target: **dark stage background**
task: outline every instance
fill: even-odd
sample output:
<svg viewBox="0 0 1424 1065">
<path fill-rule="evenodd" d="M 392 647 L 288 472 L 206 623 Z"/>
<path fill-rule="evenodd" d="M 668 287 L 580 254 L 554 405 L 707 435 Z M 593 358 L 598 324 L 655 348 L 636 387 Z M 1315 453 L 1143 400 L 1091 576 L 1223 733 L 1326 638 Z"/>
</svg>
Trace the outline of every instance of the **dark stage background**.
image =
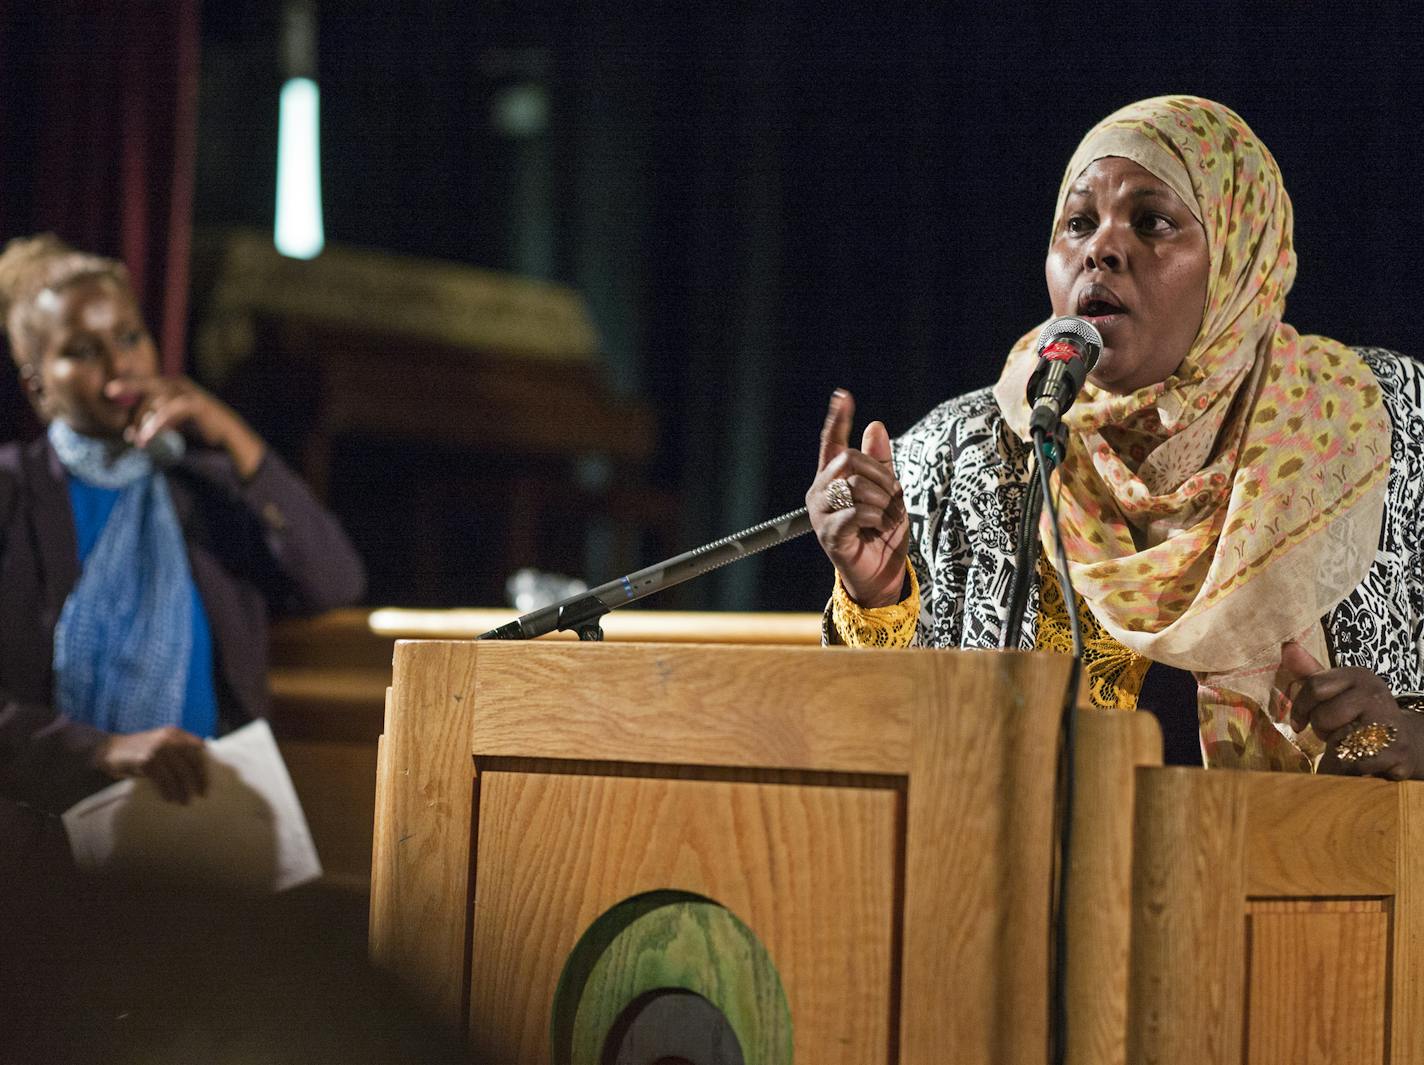
<svg viewBox="0 0 1424 1065">
<path fill-rule="evenodd" d="M 621 5 L 342 1 L 319 6 L 326 238 L 548 277 L 577 286 L 590 300 L 614 388 L 652 402 L 661 422 L 655 481 L 682 496 L 682 542 L 687 547 L 798 506 L 812 470 L 825 400 L 837 384 L 854 391 L 862 414 L 902 431 L 941 398 L 990 383 L 1011 343 L 1048 313 L 1041 266 L 1060 170 L 1083 131 L 1113 108 L 1141 97 L 1179 91 L 1213 96 L 1238 110 L 1277 155 L 1295 203 L 1300 271 L 1287 316 L 1302 330 L 1424 354 L 1416 326 L 1424 160 L 1416 109 L 1424 94 L 1420 9 L 1404 2 L 1367 5 L 1048 5 L 1012 0 L 932 11 L 844 2 L 791 5 Z M 202 14 L 194 221 L 270 227 L 276 126 L 278 5 L 272 0 L 210 0 Z M 703 579 L 679 606 L 819 610 L 831 571 L 809 538 Z M 22 116 L 40 106 L 15 59 L 41 29 L 11 0 L 0 50 L 7 129 L 27 129 Z M 53 223 L 33 209 L 49 175 L 2 143 L 6 236 Z M 547 121 L 515 137 L 491 119 L 511 88 L 532 86 L 548 106 Z"/>
</svg>

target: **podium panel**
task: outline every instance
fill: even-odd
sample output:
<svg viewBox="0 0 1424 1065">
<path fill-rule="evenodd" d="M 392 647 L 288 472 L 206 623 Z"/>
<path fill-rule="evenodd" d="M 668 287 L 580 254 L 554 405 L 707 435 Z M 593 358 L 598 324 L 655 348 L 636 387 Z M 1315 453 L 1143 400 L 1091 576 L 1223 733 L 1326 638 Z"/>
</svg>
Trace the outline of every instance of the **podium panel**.
<svg viewBox="0 0 1424 1065">
<path fill-rule="evenodd" d="M 399 643 L 381 753 L 372 898 L 372 952 L 451 1022 L 467 1024 L 472 1045 L 494 1061 L 562 1061 L 570 1020 L 559 982 L 576 951 L 601 950 L 600 968 L 658 962 L 594 942 L 601 918 L 652 893 L 673 893 L 722 906 L 774 968 L 788 1012 L 796 1062 L 1045 1062 L 1048 1042 L 1049 932 L 1054 766 L 1068 660 L 1048 654 L 944 651 L 867 652 L 848 649 L 419 641 Z M 1131 827 L 1132 766 L 1156 745 L 1150 717 L 1105 714 L 1088 731 L 1101 740 L 1096 797 L 1080 807 L 1104 838 L 1083 850 L 1117 857 L 1074 872 L 1079 939 L 1099 945 L 1070 958 L 1070 970 L 1125 981 L 1126 932 L 1095 936 L 1107 918 L 1126 928 Z M 1084 1010 L 1091 1043 L 1123 1046 L 1120 999 L 1106 1023 Z M 710 957 L 704 998 L 725 1004 L 724 960 Z"/>
<path fill-rule="evenodd" d="M 1424 925 L 1424 784 L 1282 774 L 1154 768 L 1137 770 L 1132 958 L 1130 1061 L 1166 1065 L 1396 1065 L 1424 1062 Z"/>
<path fill-rule="evenodd" d="M 775 962 L 795 1027 L 796 1060 L 864 1065 L 888 1061 L 897 884 L 896 847 L 903 797 L 896 787 L 810 786 L 556 773 L 534 764 L 481 771 L 469 1021 L 472 1031 L 485 1033 L 479 1048 L 495 1061 L 550 1062 L 550 1008 L 562 970 L 582 931 L 625 899 L 675 887 L 719 903 L 754 931 Z"/>
</svg>

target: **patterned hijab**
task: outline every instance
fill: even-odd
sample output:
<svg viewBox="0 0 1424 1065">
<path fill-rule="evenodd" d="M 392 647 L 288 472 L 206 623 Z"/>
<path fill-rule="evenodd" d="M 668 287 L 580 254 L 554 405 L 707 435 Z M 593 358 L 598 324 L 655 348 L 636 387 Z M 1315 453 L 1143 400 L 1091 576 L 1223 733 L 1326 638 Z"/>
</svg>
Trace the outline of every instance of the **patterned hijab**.
<svg viewBox="0 0 1424 1065">
<path fill-rule="evenodd" d="M 1358 586 L 1372 562 L 1382 521 L 1391 432 L 1378 386 L 1362 360 L 1338 341 L 1299 334 L 1281 319 L 1296 270 L 1291 206 L 1273 157 L 1236 113 L 1209 100 L 1175 95 L 1135 103 L 1107 117 L 1085 137 L 1068 166 L 1057 198 L 1055 229 L 1071 184 L 1095 160 L 1111 156 L 1132 159 L 1172 188 L 1204 226 L 1209 254 L 1208 294 L 1200 331 L 1179 369 L 1164 381 L 1121 396 L 1088 385 L 1066 419 L 1071 431 L 1067 457 L 1057 474 L 1063 534 L 1073 585 L 1115 640 L 1151 660 L 1194 671 L 1198 679 L 1203 747 L 1210 765 L 1309 770 L 1322 747 L 1315 733 L 1295 734 L 1280 690 L 1289 679 L 1279 675 L 1282 643 L 1297 639 L 1321 662 L 1328 660 L 1321 618 Z M 1007 420 L 1020 437 L 1027 437 L 1026 381 L 1034 366 L 1036 328 L 1016 344 L 994 393 Z"/>
</svg>

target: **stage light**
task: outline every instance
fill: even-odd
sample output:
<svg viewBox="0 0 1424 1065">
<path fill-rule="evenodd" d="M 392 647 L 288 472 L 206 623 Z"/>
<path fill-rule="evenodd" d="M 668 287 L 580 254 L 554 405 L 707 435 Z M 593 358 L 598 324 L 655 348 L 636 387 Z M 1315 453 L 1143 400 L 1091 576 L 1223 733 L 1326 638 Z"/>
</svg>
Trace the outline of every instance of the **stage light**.
<svg viewBox="0 0 1424 1065">
<path fill-rule="evenodd" d="M 277 191 L 274 242 L 279 252 L 293 258 L 311 259 L 321 252 L 324 245 L 320 176 L 319 129 L 319 90 L 314 80 L 304 77 L 288 79 L 281 90 L 280 101 L 277 164 Z"/>
</svg>

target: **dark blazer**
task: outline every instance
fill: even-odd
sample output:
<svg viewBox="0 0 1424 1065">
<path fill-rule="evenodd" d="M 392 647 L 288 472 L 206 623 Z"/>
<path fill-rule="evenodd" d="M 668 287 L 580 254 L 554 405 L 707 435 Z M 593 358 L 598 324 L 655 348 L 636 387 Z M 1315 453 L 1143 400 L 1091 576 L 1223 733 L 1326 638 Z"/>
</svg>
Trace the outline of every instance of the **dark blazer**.
<svg viewBox="0 0 1424 1065">
<path fill-rule="evenodd" d="M 364 567 L 339 526 L 281 459 L 269 452 L 252 478 L 242 483 L 225 452 L 194 448 L 167 474 L 194 578 L 212 629 L 220 730 L 225 731 L 267 712 L 268 613 L 313 613 L 358 601 L 364 593 Z M 80 574 L 76 536 L 64 470 L 45 436 L 26 444 L 0 446 L 0 847 L 5 846 L 6 797 L 57 813 L 107 781 L 89 768 L 92 755 L 105 734 L 57 714 L 52 706 L 54 629 L 62 607 Z M 22 832 L 29 823 L 29 814 L 10 806 L 11 825 Z"/>
</svg>

